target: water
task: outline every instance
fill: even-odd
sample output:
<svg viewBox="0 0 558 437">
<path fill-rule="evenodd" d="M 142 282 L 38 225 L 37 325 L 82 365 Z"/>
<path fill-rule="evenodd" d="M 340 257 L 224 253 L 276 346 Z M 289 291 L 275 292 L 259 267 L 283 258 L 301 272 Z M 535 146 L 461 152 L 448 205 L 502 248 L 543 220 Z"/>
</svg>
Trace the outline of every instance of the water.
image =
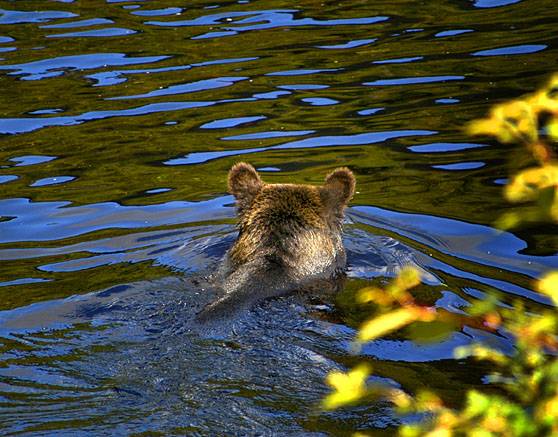
<svg viewBox="0 0 558 437">
<path fill-rule="evenodd" d="M 21 1 L 0 4 L 0 377 L 0 425 L 5 435 L 122 435 L 149 433 L 201 435 L 230 434 L 343 435 L 362 428 L 389 435 L 398 422 L 387 403 L 318 415 L 316 405 L 327 391 L 322 378 L 331 370 L 346 368 L 361 359 L 350 354 L 355 314 L 332 301 L 318 306 L 297 296 L 266 302 L 239 319 L 231 332 L 203 336 L 191 329 L 191 316 L 214 295 L 208 279 L 235 237 L 233 198 L 226 193 L 226 172 L 238 159 L 251 162 L 268 182 L 318 183 L 336 166 L 349 166 L 357 176 L 357 193 L 348 211 L 345 238 L 349 261 L 348 290 L 359 288 L 367 278 L 389 278 L 405 263 L 419 267 L 425 276 L 421 299 L 456 313 L 489 290 L 500 290 L 507 299 L 521 298 L 534 310 L 547 302 L 533 290 L 532 280 L 558 263 L 556 228 L 548 226 L 507 233 L 496 232 L 491 223 L 509 207 L 501 197 L 502 185 L 525 158 L 523 150 L 463 135 L 463 124 L 486 113 L 490 104 L 533 90 L 557 67 L 556 9 L 553 0 L 460 0 L 420 3 L 410 0 L 383 2 L 212 2 L 132 1 Z M 372 342 L 362 353 L 373 366 L 377 380 L 413 391 L 427 384 L 455 403 L 465 389 L 483 384 L 483 366 L 452 359 L 452 347 L 483 338 L 509 350 L 508 339 L 464 327 L 439 343 L 419 344 L 403 334 Z"/>
</svg>

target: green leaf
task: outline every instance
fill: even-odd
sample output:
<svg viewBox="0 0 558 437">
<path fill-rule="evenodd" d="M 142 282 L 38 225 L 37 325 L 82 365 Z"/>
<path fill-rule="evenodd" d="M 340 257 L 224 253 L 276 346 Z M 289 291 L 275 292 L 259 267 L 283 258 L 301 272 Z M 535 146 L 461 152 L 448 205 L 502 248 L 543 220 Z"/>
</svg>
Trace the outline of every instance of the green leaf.
<svg viewBox="0 0 558 437">
<path fill-rule="evenodd" d="M 487 396 L 475 390 L 471 390 L 467 393 L 466 408 L 466 414 L 470 417 L 481 416 L 487 411 L 491 404 L 491 399 Z"/>
<path fill-rule="evenodd" d="M 540 190 L 539 193 L 536 204 L 541 210 L 546 213 L 550 213 L 550 211 L 555 201 L 555 186 L 550 186 L 552 187 L 547 187 Z"/>
<path fill-rule="evenodd" d="M 493 293 L 485 295 L 487 296 L 484 299 L 475 301 L 471 307 L 466 311 L 472 316 L 481 316 L 491 312 L 495 310 L 497 306 L 498 302 L 498 296 Z"/>
<path fill-rule="evenodd" d="M 416 322 L 408 327 L 408 332 L 411 339 L 420 343 L 429 343 L 442 341 L 446 339 L 454 332 L 455 332 L 456 324 L 451 322 L 435 320 L 431 322 Z"/>
</svg>

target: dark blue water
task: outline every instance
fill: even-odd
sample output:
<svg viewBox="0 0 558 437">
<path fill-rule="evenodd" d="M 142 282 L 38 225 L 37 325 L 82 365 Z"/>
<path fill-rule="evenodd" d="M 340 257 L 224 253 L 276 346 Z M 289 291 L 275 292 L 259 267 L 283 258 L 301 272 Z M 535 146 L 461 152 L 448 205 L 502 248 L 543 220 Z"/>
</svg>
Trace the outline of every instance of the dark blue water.
<svg viewBox="0 0 558 437">
<path fill-rule="evenodd" d="M 507 232 L 496 231 L 492 223 L 509 208 L 500 193 L 510 174 L 519 169 L 526 156 L 521 148 L 465 136 L 464 123 L 485 114 L 493 104 L 535 89 L 556 69 L 558 10 L 550 0 L 449 0 L 424 4 L 411 1 L 289 4 L 275 1 L 178 4 L 170 1 L 19 1 L 0 4 L 0 428 L 5 435 L 128 435 L 152 432 L 173 435 L 343 435 L 362 429 L 392 435 L 399 420 L 385 402 L 324 414 L 316 407 L 326 393 L 325 374 L 367 359 L 377 380 L 413 392 L 427 385 L 455 403 L 466 389 L 483 384 L 486 369 L 467 360 L 453 360 L 453 347 L 484 339 L 508 351 L 512 347 L 508 338 L 462 326 L 441 342 L 418 343 L 404 332 L 368 344 L 360 357 L 352 355 L 353 311 L 341 302 L 315 303 L 296 295 L 263 303 L 225 328 L 202 333 L 192 328 L 191 317 L 215 295 L 210 279 L 235 237 L 233 197 L 226 193 L 226 172 L 239 159 L 253 163 L 267 182 L 320 183 L 332 168 L 348 165 L 357 176 L 357 192 L 347 213 L 344 241 L 348 251 L 348 291 L 393 277 L 402 265 L 414 265 L 424 274 L 420 300 L 457 313 L 493 289 L 502 292 L 504 302 L 518 297 L 533 311 L 548 302 L 533 290 L 533 280 L 558 264 L 556 228 L 547 226 Z"/>
</svg>

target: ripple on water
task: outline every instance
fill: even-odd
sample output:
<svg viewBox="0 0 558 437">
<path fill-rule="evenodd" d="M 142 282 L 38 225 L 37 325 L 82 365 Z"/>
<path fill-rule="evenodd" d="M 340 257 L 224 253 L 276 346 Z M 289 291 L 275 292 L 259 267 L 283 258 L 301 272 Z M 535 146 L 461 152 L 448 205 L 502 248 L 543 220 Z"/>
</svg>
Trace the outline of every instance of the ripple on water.
<svg viewBox="0 0 558 437">
<path fill-rule="evenodd" d="M 487 144 L 473 143 L 428 143 L 430 144 L 425 144 L 413 146 L 408 147 L 408 149 L 414 152 L 423 153 L 438 153 L 460 151 L 464 150 L 480 148 L 489 146 Z"/>
<path fill-rule="evenodd" d="M 257 116 L 253 116 L 239 117 L 217 120 L 212 121 L 204 124 L 199 127 L 205 129 L 221 129 L 234 127 L 263 120 L 268 118 L 262 115 Z"/>
<path fill-rule="evenodd" d="M 45 29 L 61 29 L 83 27 L 87 27 L 108 24 L 114 24 L 114 21 L 106 18 L 95 18 L 91 19 L 87 19 L 69 22 L 63 23 L 44 25 L 39 27 Z"/>
<path fill-rule="evenodd" d="M 169 58 L 170 56 L 129 57 L 125 54 L 121 53 L 97 53 L 93 54 L 73 55 L 40 60 L 21 64 L 5 65 L 0 65 L 0 70 L 14 70 L 8 74 L 17 75 L 22 75 L 21 80 L 38 80 L 50 77 L 55 77 L 63 75 L 65 71 L 73 69 L 78 70 L 96 69 L 102 67 L 141 64 L 157 62 Z"/>
<path fill-rule="evenodd" d="M 132 12 L 133 15 L 144 16 L 159 16 L 174 15 L 178 15 L 185 9 L 177 7 L 168 7 L 163 9 L 159 9 L 145 10 L 147 9 L 137 10 Z"/>
<path fill-rule="evenodd" d="M 300 149 L 324 147 L 360 145 L 372 144 L 393 139 L 408 137 L 424 136 L 437 134 L 436 132 L 426 131 L 395 131 L 391 132 L 372 132 L 360 134 L 343 136 L 334 136 L 314 137 L 305 139 L 297 140 L 274 146 L 222 151 L 216 152 L 197 152 L 188 154 L 184 157 L 171 159 L 164 162 L 165 165 L 188 165 L 200 163 L 229 156 L 233 156 L 249 154 L 272 150 L 295 149 Z"/>
<path fill-rule="evenodd" d="M 109 228 L 122 228 L 129 229 L 194 222 L 222 218 L 227 218 L 231 217 L 231 211 L 222 208 L 227 204 L 231 204 L 232 199 L 229 195 L 201 202 L 194 202 L 174 201 L 166 203 L 143 206 L 124 206 L 114 202 L 109 202 L 77 206 L 72 206 L 70 202 L 65 201 L 51 202 L 34 202 L 24 198 L 14 199 L 0 199 L 0 210 L 2 214 L 14 218 L 8 222 L 2 223 L 1 243 L 24 241 L 45 241 L 60 240 L 81 235 L 86 233 Z"/>
<path fill-rule="evenodd" d="M 389 64 L 406 63 L 418 61 L 424 59 L 424 57 L 422 56 L 416 56 L 414 57 L 398 58 L 374 61 L 371 63 L 376 64 Z"/>
<path fill-rule="evenodd" d="M 517 55 L 535 53 L 546 49 L 549 46 L 542 44 L 533 44 L 529 45 L 520 45 L 504 47 L 494 49 L 484 50 L 478 51 L 471 54 L 474 56 L 494 56 Z"/>
<path fill-rule="evenodd" d="M 19 177 L 16 175 L 0 175 L 0 184 L 7 183 L 18 179 Z"/>
<path fill-rule="evenodd" d="M 301 102 L 307 103 L 311 105 L 312 106 L 322 106 L 335 105 L 339 103 L 341 103 L 337 100 L 328 98 L 322 98 L 315 97 L 313 98 L 305 98 L 301 99 Z"/>
<path fill-rule="evenodd" d="M 0 9 L 1 16 L 0 17 L 0 24 L 9 25 L 47 22 L 55 19 L 76 17 L 77 14 L 61 11 L 32 11 L 32 12 L 12 10 Z"/>
<path fill-rule="evenodd" d="M 276 138 L 289 137 L 295 137 L 304 136 L 315 133 L 315 131 L 310 130 L 306 131 L 271 131 L 257 132 L 249 134 L 245 134 L 222 137 L 221 140 L 229 141 L 236 140 L 255 140 Z"/>
<path fill-rule="evenodd" d="M 92 38 L 108 37 L 125 36 L 135 34 L 137 31 L 130 29 L 114 27 L 110 27 L 112 28 L 107 28 L 91 30 L 75 32 L 71 32 L 59 34 L 53 34 L 45 36 L 48 38 Z"/>
<path fill-rule="evenodd" d="M 346 43 L 342 44 L 329 45 L 317 46 L 315 47 L 322 49 L 336 50 L 340 49 L 348 49 L 365 46 L 373 43 L 377 41 L 377 37 L 373 39 L 367 39 L 350 41 Z"/>
<path fill-rule="evenodd" d="M 511 5 L 522 1 L 524 0 L 474 0 L 474 6 L 480 8 L 494 8 L 498 7 Z"/>
<path fill-rule="evenodd" d="M 216 89 L 230 86 L 239 81 L 247 80 L 249 77 L 220 77 L 215 79 L 202 80 L 197 82 L 174 85 L 166 88 L 159 89 L 142 94 L 131 95 L 106 98 L 106 100 L 114 100 L 133 99 L 157 97 L 169 95 L 187 94 L 190 93 Z"/>
<path fill-rule="evenodd" d="M 342 70 L 338 68 L 330 68 L 328 69 L 301 69 L 281 71 L 266 73 L 267 76 L 299 76 L 312 75 L 320 73 L 327 73 L 338 72 Z"/>
<path fill-rule="evenodd" d="M 29 185 L 32 187 L 41 187 L 45 186 L 62 184 L 75 180 L 76 178 L 72 176 L 57 176 L 53 177 L 50 177 L 39 179 Z"/>
<path fill-rule="evenodd" d="M 259 59 L 255 57 L 249 57 L 247 58 L 240 58 L 220 59 L 184 65 L 153 68 L 117 70 L 112 70 L 88 75 L 84 77 L 94 81 L 93 86 L 110 86 L 119 84 L 128 80 L 128 76 L 150 74 L 164 73 L 188 70 L 195 67 L 205 67 L 226 64 L 246 62 Z"/>
<path fill-rule="evenodd" d="M 486 164 L 483 162 L 460 162 L 458 163 L 447 164 L 437 165 L 433 165 L 432 168 L 452 171 L 469 170 L 476 169 L 484 167 Z"/>
<path fill-rule="evenodd" d="M 448 30 L 439 32 L 434 35 L 435 37 L 439 38 L 455 36 L 467 33 L 474 32 L 474 30 L 472 29 L 456 29 L 454 30 Z"/>
<path fill-rule="evenodd" d="M 9 158 L 9 161 L 16 162 L 15 166 L 27 166 L 40 164 L 48 162 L 58 158 L 56 156 L 36 155 L 26 155 L 24 156 L 20 156 Z"/>
<path fill-rule="evenodd" d="M 368 86 L 387 86 L 408 85 L 419 84 L 434 83 L 461 80 L 466 78 L 463 76 L 427 76 L 425 77 L 410 77 L 390 79 L 381 79 L 370 82 L 364 82 L 363 85 Z"/>
<path fill-rule="evenodd" d="M 385 108 L 383 107 L 379 107 L 377 108 L 371 108 L 360 110 L 357 113 L 360 115 L 366 116 L 367 115 L 372 115 L 385 110 Z"/>
</svg>

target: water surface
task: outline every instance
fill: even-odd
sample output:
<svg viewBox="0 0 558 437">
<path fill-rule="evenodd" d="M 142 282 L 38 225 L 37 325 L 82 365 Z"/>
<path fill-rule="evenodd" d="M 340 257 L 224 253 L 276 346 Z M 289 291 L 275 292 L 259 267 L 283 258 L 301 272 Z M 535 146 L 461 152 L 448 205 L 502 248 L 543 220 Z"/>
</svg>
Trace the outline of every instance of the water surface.
<svg viewBox="0 0 558 437">
<path fill-rule="evenodd" d="M 238 160 L 251 162 L 268 182 L 321 183 L 328 172 L 339 166 L 350 166 L 357 178 L 357 192 L 347 213 L 345 240 L 349 262 L 347 289 L 354 290 L 371 280 L 386 280 L 408 263 L 421 269 L 426 285 L 419 291 L 423 301 L 457 313 L 490 290 L 500 290 L 507 300 L 520 297 L 533 311 L 548 303 L 533 290 L 533 279 L 558 264 L 556 228 L 550 226 L 507 233 L 494 230 L 493 221 L 509 207 L 501 197 L 502 185 L 526 157 L 520 149 L 464 135 L 462 125 L 486 113 L 490 104 L 533 90 L 556 68 L 558 13 L 551 0 L 448 0 L 424 4 L 409 0 L 370 2 L 226 2 L 118 1 L 4 2 L 0 10 L 0 379 L 0 425 L 5 435 L 126 435 L 145 432 L 194 435 L 237 434 L 343 435 L 363 428 L 390 435 L 398 422 L 389 405 L 381 402 L 350 410 L 317 415 L 316 405 L 327 391 L 323 379 L 329 371 L 354 365 L 359 359 L 350 353 L 355 328 L 351 310 L 333 302 L 317 305 L 295 296 L 266 302 L 240 318 L 231 332 L 207 336 L 191 330 L 191 316 L 214 295 L 208 279 L 235 238 L 233 197 L 226 193 L 226 172 Z M 483 384 L 486 368 L 468 361 L 452 359 L 452 347 L 485 338 L 507 351 L 512 346 L 508 338 L 463 327 L 441 342 L 418 344 L 404 333 L 370 343 L 362 352 L 374 369 L 374 379 L 413 392 L 426 384 L 456 403 L 465 389 Z"/>
</svg>

